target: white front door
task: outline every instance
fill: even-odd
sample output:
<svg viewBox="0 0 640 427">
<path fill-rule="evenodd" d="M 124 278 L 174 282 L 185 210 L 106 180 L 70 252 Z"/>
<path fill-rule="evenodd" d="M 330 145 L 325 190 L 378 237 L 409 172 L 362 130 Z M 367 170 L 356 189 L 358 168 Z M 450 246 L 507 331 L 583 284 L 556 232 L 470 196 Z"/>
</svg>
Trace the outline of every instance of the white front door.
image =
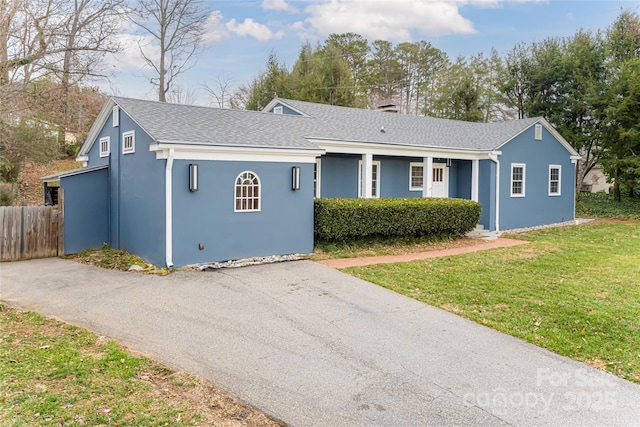
<svg viewBox="0 0 640 427">
<path fill-rule="evenodd" d="M 434 163 L 433 166 L 432 179 L 433 177 L 432 190 L 432 197 L 437 197 L 444 198 L 448 197 L 448 169 L 444 163 Z"/>
</svg>

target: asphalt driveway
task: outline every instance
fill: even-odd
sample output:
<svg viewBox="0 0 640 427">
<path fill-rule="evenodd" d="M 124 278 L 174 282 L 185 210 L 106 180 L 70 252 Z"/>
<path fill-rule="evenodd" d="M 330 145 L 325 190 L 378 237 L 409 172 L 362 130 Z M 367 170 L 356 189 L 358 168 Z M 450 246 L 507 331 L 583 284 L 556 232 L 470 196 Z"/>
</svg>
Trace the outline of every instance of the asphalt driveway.
<svg viewBox="0 0 640 427">
<path fill-rule="evenodd" d="M 58 258 L 0 264 L 0 299 L 76 324 L 116 339 L 171 366 L 197 374 L 274 417 L 295 426 L 523 425 L 640 425 L 640 386 L 559 356 L 474 323 L 310 261 L 301 261 L 208 272 L 182 272 L 162 277 L 102 270 Z"/>
</svg>

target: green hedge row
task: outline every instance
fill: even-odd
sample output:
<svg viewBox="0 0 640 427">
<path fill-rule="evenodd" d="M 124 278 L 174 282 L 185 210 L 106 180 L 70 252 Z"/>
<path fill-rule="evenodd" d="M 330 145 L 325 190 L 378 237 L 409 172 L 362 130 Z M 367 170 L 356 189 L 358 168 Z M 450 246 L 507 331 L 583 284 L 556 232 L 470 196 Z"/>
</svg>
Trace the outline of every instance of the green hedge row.
<svg viewBox="0 0 640 427">
<path fill-rule="evenodd" d="M 469 200 L 457 199 L 425 198 L 344 199 L 333 198 L 315 199 L 314 232 L 317 239 L 325 241 L 342 241 L 374 236 L 387 236 L 462 235 L 474 229 L 480 218 L 481 204 Z"/>
</svg>

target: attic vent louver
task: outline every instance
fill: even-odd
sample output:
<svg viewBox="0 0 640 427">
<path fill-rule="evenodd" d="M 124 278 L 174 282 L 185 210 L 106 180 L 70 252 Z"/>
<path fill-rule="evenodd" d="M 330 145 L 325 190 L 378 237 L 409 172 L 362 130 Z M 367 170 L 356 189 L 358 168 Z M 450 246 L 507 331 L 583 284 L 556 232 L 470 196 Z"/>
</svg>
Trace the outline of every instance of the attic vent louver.
<svg viewBox="0 0 640 427">
<path fill-rule="evenodd" d="M 534 136 L 535 140 L 542 140 L 542 125 L 540 124 L 536 124 L 535 127 L 535 132 Z"/>
</svg>

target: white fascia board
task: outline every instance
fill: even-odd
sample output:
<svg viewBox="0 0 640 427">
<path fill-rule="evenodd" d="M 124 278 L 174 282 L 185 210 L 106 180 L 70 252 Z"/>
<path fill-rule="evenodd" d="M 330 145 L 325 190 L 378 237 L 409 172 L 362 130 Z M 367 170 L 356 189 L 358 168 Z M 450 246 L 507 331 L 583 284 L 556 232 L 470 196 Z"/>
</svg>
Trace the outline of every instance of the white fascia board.
<svg viewBox="0 0 640 427">
<path fill-rule="evenodd" d="M 327 153 L 358 154 L 370 153 L 376 155 L 410 157 L 436 157 L 457 159 L 464 160 L 487 159 L 488 151 L 470 150 L 461 150 L 445 148 L 430 147 L 407 146 L 365 142 L 340 141 L 311 138 L 307 138 L 307 140 L 314 143 L 325 150 Z"/>
<path fill-rule="evenodd" d="M 85 140 L 81 148 L 78 153 L 77 160 L 85 162 L 89 160 L 88 155 L 94 143 L 97 139 L 100 132 L 110 115 L 114 106 L 116 105 L 115 101 L 110 97 L 104 104 L 101 110 L 89 131 Z"/>
<path fill-rule="evenodd" d="M 323 149 L 289 149 L 267 148 L 241 147 L 210 146 L 194 145 L 180 145 L 156 143 L 149 146 L 149 150 L 156 153 L 156 159 L 168 159 L 169 148 L 174 150 L 174 159 L 179 160 L 193 160 L 240 161 L 271 162 L 286 162 L 315 163 L 317 157 L 325 153 Z"/>
</svg>

